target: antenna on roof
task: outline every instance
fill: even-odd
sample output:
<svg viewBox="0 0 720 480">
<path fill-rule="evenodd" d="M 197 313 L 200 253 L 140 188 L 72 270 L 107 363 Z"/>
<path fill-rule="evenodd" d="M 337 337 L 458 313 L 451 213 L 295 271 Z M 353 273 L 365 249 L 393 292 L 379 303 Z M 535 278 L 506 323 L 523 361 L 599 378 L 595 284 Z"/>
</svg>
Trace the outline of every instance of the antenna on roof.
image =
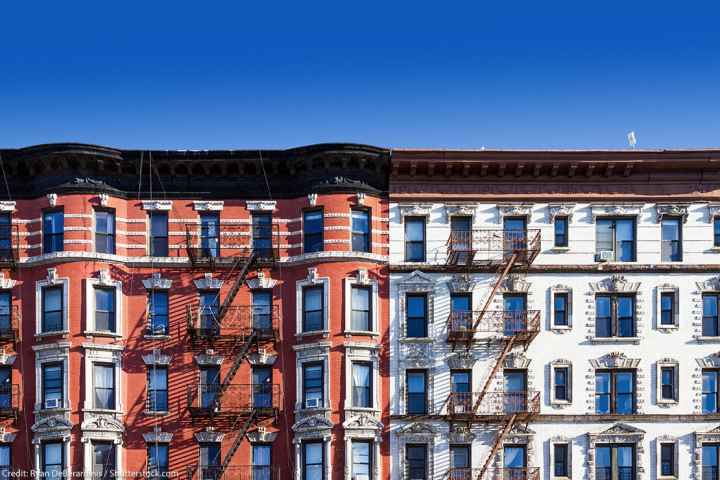
<svg viewBox="0 0 720 480">
<path fill-rule="evenodd" d="M 627 135 L 628 142 L 632 149 L 633 148 L 634 149 L 637 143 L 636 135 L 634 131 L 630 131 Z"/>
</svg>

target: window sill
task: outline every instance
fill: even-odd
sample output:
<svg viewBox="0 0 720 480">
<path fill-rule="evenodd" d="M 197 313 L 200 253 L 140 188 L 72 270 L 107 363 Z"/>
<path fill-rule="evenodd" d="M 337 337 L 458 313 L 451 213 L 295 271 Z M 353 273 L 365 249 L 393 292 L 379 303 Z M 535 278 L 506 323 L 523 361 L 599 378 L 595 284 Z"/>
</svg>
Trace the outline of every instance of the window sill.
<svg viewBox="0 0 720 480">
<path fill-rule="evenodd" d="M 561 253 L 565 253 L 569 251 L 570 251 L 570 247 L 558 246 L 554 246 L 549 250 L 552 252 Z"/>
<path fill-rule="evenodd" d="M 329 337 L 330 331 L 328 330 L 318 330 L 316 331 L 311 331 L 298 333 L 295 335 L 297 339 L 298 338 L 314 336 L 316 336 L 320 335 L 324 337 Z"/>
<path fill-rule="evenodd" d="M 143 338 L 147 340 L 169 340 L 172 336 L 164 334 L 160 335 L 149 334 L 145 334 L 144 333 Z"/>
<path fill-rule="evenodd" d="M 43 408 L 39 409 L 35 409 L 34 412 L 35 415 L 54 415 L 67 413 L 71 412 L 69 408 L 66 408 L 62 407 L 64 408 L 45 409 Z"/>
<path fill-rule="evenodd" d="M 83 334 L 87 337 L 97 337 L 118 338 L 123 338 L 123 335 L 118 333 L 99 331 L 84 331 Z"/>
<path fill-rule="evenodd" d="M 122 410 L 114 409 L 108 409 L 88 408 L 84 408 L 83 411 L 85 413 L 101 414 L 114 415 L 124 415 L 124 412 Z"/>
<path fill-rule="evenodd" d="M 658 326 L 657 329 L 659 332 L 666 333 L 671 333 L 675 331 L 679 330 L 679 325 L 664 325 L 662 326 Z"/>
<path fill-rule="evenodd" d="M 62 331 L 57 331 L 45 332 L 37 333 L 33 336 L 37 339 L 42 339 L 47 337 L 60 336 L 69 336 L 70 332 L 69 330 L 60 330 Z"/>
<path fill-rule="evenodd" d="M 696 337 L 696 339 L 699 343 L 720 343 L 720 336 L 700 336 Z"/>
<path fill-rule="evenodd" d="M 329 412 L 330 412 L 330 408 L 325 407 L 313 408 L 308 408 L 296 407 L 295 412 L 293 412 L 297 415 L 298 414 L 308 415 L 315 414 L 323 414 Z"/>
<path fill-rule="evenodd" d="M 590 340 L 591 343 L 596 344 L 640 344 L 640 337 L 592 337 Z M 720 342 L 720 337 L 718 337 L 718 341 Z"/>
<path fill-rule="evenodd" d="M 165 416 L 169 415 L 169 411 L 158 411 L 144 410 L 143 413 L 148 416 Z"/>
<path fill-rule="evenodd" d="M 379 337 L 379 332 L 369 331 L 361 331 L 345 330 L 343 333 L 345 337 L 357 336 L 372 337 Z"/>
<path fill-rule="evenodd" d="M 345 412 L 348 413 L 353 413 L 351 412 L 358 413 L 367 413 L 375 416 L 379 416 L 381 412 L 380 411 L 380 410 L 376 408 L 360 407 L 349 406 L 344 408 Z"/>
<path fill-rule="evenodd" d="M 433 338 L 429 337 L 401 337 L 399 340 L 400 343 L 426 343 L 428 344 L 433 343 Z"/>
<path fill-rule="evenodd" d="M 563 325 L 559 326 L 551 326 L 550 331 L 556 333 L 561 333 L 559 334 L 566 333 L 572 331 L 572 326 L 570 325 Z"/>
<path fill-rule="evenodd" d="M 658 400 L 657 402 L 657 406 L 659 407 L 666 408 L 675 406 L 679 405 L 679 401 L 675 400 Z"/>
<path fill-rule="evenodd" d="M 552 401 L 551 402 L 551 406 L 557 408 L 563 408 L 568 407 L 572 405 L 572 401 L 558 400 L 554 400 Z"/>
</svg>

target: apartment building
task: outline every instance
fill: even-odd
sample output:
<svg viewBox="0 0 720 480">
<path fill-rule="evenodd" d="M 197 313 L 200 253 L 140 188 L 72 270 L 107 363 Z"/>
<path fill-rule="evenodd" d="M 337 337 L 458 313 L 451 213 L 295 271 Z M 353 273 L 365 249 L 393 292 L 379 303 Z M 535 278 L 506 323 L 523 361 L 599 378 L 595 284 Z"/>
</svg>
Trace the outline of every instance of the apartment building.
<svg viewBox="0 0 720 480">
<path fill-rule="evenodd" d="M 504 479 L 553 480 L 718 479 L 720 453 L 718 300 L 720 296 L 720 151 L 504 151 L 394 150 L 390 178 L 390 407 L 391 479 Z"/>
<path fill-rule="evenodd" d="M 6 188 L 0 212 L 0 471 L 33 472 L 51 478 L 82 474 L 103 479 L 142 475 L 184 477 L 190 480 L 245 479 L 250 480 L 384 478 L 389 470 L 388 411 L 388 238 L 387 183 L 390 152 L 379 148 L 346 144 L 317 145 L 287 150 L 235 151 L 137 151 L 76 144 L 56 144 L 0 151 Z"/>
</svg>

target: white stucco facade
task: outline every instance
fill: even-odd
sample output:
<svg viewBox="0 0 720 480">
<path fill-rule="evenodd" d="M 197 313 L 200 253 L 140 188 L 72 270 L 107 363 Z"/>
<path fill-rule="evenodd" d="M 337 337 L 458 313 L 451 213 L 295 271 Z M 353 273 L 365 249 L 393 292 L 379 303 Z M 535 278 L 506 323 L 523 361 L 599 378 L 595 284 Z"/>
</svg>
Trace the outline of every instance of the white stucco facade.
<svg viewBox="0 0 720 480">
<path fill-rule="evenodd" d="M 450 445 L 470 445 L 471 467 L 481 469 L 499 431 L 497 424 L 474 423 L 470 430 L 452 429 L 446 416 L 452 369 L 471 370 L 471 392 L 480 392 L 500 352 L 498 341 L 475 341 L 469 350 L 454 347 L 447 340 L 451 294 L 461 292 L 472 293 L 472 309 L 480 311 L 499 274 L 478 268 L 445 268 L 451 215 L 472 216 L 473 229 L 503 229 L 503 216 L 526 217 L 528 231 L 539 229 L 541 237 L 540 252 L 527 273 L 514 272 L 501 284 L 488 309 L 502 311 L 504 294 L 515 293 L 526 295 L 527 309 L 540 311 L 540 331 L 526 349 L 515 345 L 491 381 L 489 391 L 503 390 L 503 368 L 526 370 L 527 390 L 540 392 L 540 410 L 528 425 L 516 424 L 502 443 L 526 445 L 526 466 L 539 468 L 538 479 L 596 479 L 596 445 L 632 444 L 635 479 L 701 478 L 702 445 L 720 441 L 720 414 L 702 414 L 703 369 L 720 368 L 720 337 L 703 333 L 703 297 L 720 291 L 720 251 L 714 245 L 713 222 L 718 209 L 704 201 L 686 204 L 607 202 L 589 203 L 424 203 L 390 204 L 391 267 L 390 290 L 391 478 L 406 479 L 406 445 L 428 445 L 428 479 L 446 479 L 451 466 Z M 599 262 L 596 253 L 596 221 L 603 218 L 635 219 L 635 262 Z M 630 414 L 596 413 L 596 380 L 598 371 L 631 371 L 634 376 L 634 411 Z M 596 328 L 596 297 L 622 295 L 634 298 L 634 333 L 629 336 L 599 337 Z M 428 415 L 406 416 L 406 370 L 427 370 Z M 427 299 L 428 337 L 406 338 L 406 294 L 425 294 Z M 408 217 L 425 217 L 425 262 L 405 262 L 405 222 Z M 663 262 L 661 258 L 661 219 L 669 217 L 679 219 L 682 231 L 682 261 Z M 554 443 L 568 444 L 569 475 L 556 477 L 553 470 Z M 569 219 L 568 247 L 555 247 L 553 221 L 558 215 Z M 660 448 L 663 443 L 674 443 L 673 475 L 660 475 Z M 670 324 L 660 324 L 660 295 L 671 292 L 675 301 Z M 567 325 L 554 324 L 554 295 L 567 295 Z M 557 366 L 568 372 L 566 399 L 556 399 L 553 388 Z M 673 368 L 673 398 L 661 398 L 661 369 Z M 502 447 L 491 465 L 503 467 Z"/>
</svg>

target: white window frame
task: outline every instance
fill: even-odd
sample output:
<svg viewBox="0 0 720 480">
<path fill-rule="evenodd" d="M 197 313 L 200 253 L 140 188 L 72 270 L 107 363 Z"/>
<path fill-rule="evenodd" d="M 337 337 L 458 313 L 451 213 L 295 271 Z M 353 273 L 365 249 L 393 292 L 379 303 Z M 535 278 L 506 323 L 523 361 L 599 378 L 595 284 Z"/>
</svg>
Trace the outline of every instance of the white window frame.
<svg viewBox="0 0 720 480">
<path fill-rule="evenodd" d="M 114 439 L 106 438 L 83 437 L 84 462 L 83 463 L 85 478 L 97 478 L 93 472 L 94 452 L 94 443 L 113 443 L 115 446 L 115 464 L 116 478 L 123 477 L 123 457 L 122 438 L 116 438 Z"/>
<path fill-rule="evenodd" d="M 553 331 L 568 331 L 573 329 L 573 292 L 571 287 L 564 285 L 557 285 L 551 288 L 550 297 L 550 316 L 551 320 L 550 329 Z M 567 325 L 557 325 L 555 321 L 555 298 L 557 294 L 567 294 L 567 299 L 568 299 L 566 307 L 567 319 Z"/>
<path fill-rule="evenodd" d="M 122 369 L 121 356 L 122 358 L 123 347 L 118 345 L 110 345 L 90 343 L 85 343 L 82 345 L 84 350 L 85 388 L 86 393 L 83 410 L 89 412 L 112 413 L 123 414 L 122 398 L 122 380 L 121 375 Z M 94 404 L 94 366 L 96 363 L 101 364 L 112 364 L 114 368 L 115 394 L 115 410 L 97 409 Z"/>
<path fill-rule="evenodd" d="M 379 294 L 379 289 L 377 280 L 369 277 L 366 269 L 359 269 L 357 275 L 353 277 L 348 277 L 344 279 L 344 305 L 345 320 L 344 331 L 345 335 L 364 335 L 379 336 L 379 326 L 380 316 L 378 310 L 379 304 L 378 300 Z M 362 330 L 352 330 L 352 289 L 354 286 L 363 287 L 369 287 L 371 296 L 370 302 L 371 314 L 370 320 L 372 325 L 371 329 L 366 331 Z"/>
<path fill-rule="evenodd" d="M 33 440 L 34 447 L 35 464 L 36 478 L 45 478 L 41 476 L 42 466 L 42 450 L 45 443 L 59 442 L 63 444 L 64 452 L 64 477 L 69 478 L 71 477 L 70 457 L 70 432 L 68 429 L 67 434 L 58 431 L 57 435 L 49 434 L 43 435 L 42 438 L 37 438 Z"/>
<path fill-rule="evenodd" d="M 315 335 L 321 334 L 325 337 L 329 336 L 330 295 L 330 277 L 317 277 L 317 268 L 308 268 L 308 276 L 304 279 L 296 282 L 296 337 Z M 323 328 L 319 330 L 304 332 L 302 323 L 303 315 L 303 291 L 305 287 L 315 287 L 322 286 L 323 290 Z"/>
<path fill-rule="evenodd" d="M 379 361 L 379 345 L 364 343 L 345 344 L 345 391 L 349 393 L 345 397 L 343 401 L 345 410 L 361 411 L 376 414 L 380 414 L 380 389 L 381 385 L 379 377 L 380 366 Z M 353 405 L 352 398 L 352 367 L 354 363 L 361 363 L 370 364 L 372 371 L 371 377 L 372 401 L 371 407 L 357 407 Z"/>
<path fill-rule="evenodd" d="M 36 415 L 41 412 L 69 411 L 70 402 L 69 375 L 69 354 L 70 342 L 66 341 L 62 341 L 49 344 L 34 345 L 32 348 L 35 353 L 36 401 L 34 408 Z M 63 363 L 63 406 L 59 409 L 45 409 L 41 402 L 43 397 L 42 372 L 42 366 L 47 363 Z"/>
<path fill-rule="evenodd" d="M 555 437 L 549 440 L 549 474 L 551 480 L 567 480 L 572 478 L 572 441 L 570 438 L 560 437 Z M 555 451 L 555 445 L 563 445 L 561 444 L 567 445 L 568 476 L 556 476 L 554 473 Z"/>
<path fill-rule="evenodd" d="M 679 287 L 668 284 L 661 284 L 656 289 L 656 319 L 655 324 L 657 329 L 661 331 L 670 331 L 679 329 L 679 304 L 680 302 Z M 674 293 L 673 320 L 673 325 L 661 325 L 661 318 L 662 311 L 661 306 L 661 297 L 663 293 Z"/>
<path fill-rule="evenodd" d="M 297 356 L 296 367 L 296 396 L 295 413 L 304 412 L 321 412 L 330 410 L 330 381 L 331 375 L 329 357 L 331 342 L 327 341 L 293 346 Z M 320 361 L 323 365 L 323 407 L 317 408 L 307 409 L 303 403 L 303 388 L 304 386 L 303 367 L 305 363 L 314 363 Z"/>
<path fill-rule="evenodd" d="M 123 289 L 122 281 L 110 279 L 109 270 L 100 270 L 98 277 L 89 278 L 85 278 L 86 331 L 83 333 L 87 336 L 99 336 L 119 338 L 123 338 L 124 311 L 122 287 Z M 95 288 L 101 288 L 114 289 L 115 297 L 115 320 L 116 332 L 97 331 L 95 317 Z"/>
<path fill-rule="evenodd" d="M 294 442 L 295 444 L 296 478 L 300 479 L 304 477 L 304 471 L 303 452 L 305 443 L 322 443 L 323 447 L 324 479 L 327 480 L 331 479 L 330 447 L 330 437 L 324 435 L 319 437 L 304 437 Z"/>
<path fill-rule="evenodd" d="M 347 453 L 348 451 L 346 474 L 344 477 L 345 480 L 355 480 L 354 472 L 352 472 L 352 447 L 353 443 L 370 443 L 371 455 L 372 455 L 371 459 L 369 480 L 377 480 L 381 478 L 380 473 L 380 466 L 378 461 L 380 458 L 380 442 L 374 438 L 354 437 L 346 438 L 345 446 Z"/>
<path fill-rule="evenodd" d="M 679 477 L 679 443 L 676 437 L 664 435 L 656 438 L 656 464 L 657 480 L 677 480 Z M 661 446 L 664 444 L 674 444 L 674 470 L 676 475 L 673 476 L 661 475 Z"/>
<path fill-rule="evenodd" d="M 37 281 L 35 285 L 35 293 L 36 331 L 35 336 L 39 337 L 69 334 L 69 322 L 68 318 L 69 304 L 69 297 L 70 281 L 69 277 L 57 277 L 57 268 L 49 268 L 47 277 L 43 280 Z M 43 298 L 43 292 L 45 287 L 55 287 L 61 285 L 63 292 L 63 310 L 62 314 L 63 324 L 63 329 L 58 331 L 42 332 Z"/>
<path fill-rule="evenodd" d="M 656 401 L 659 406 L 668 406 L 677 405 L 679 401 L 680 388 L 679 387 L 680 378 L 679 371 L 679 363 L 677 360 L 669 358 L 666 358 L 656 361 Z M 674 370 L 674 393 L 673 391 L 674 398 L 669 400 L 662 398 L 662 367 L 672 367 Z"/>
<path fill-rule="evenodd" d="M 551 362 L 550 365 L 550 391 L 551 405 L 558 407 L 572 405 L 573 375 L 572 363 L 568 360 L 564 359 L 559 359 Z M 568 400 L 556 399 L 555 394 L 555 378 L 557 368 L 568 368 L 567 389 Z"/>
</svg>

